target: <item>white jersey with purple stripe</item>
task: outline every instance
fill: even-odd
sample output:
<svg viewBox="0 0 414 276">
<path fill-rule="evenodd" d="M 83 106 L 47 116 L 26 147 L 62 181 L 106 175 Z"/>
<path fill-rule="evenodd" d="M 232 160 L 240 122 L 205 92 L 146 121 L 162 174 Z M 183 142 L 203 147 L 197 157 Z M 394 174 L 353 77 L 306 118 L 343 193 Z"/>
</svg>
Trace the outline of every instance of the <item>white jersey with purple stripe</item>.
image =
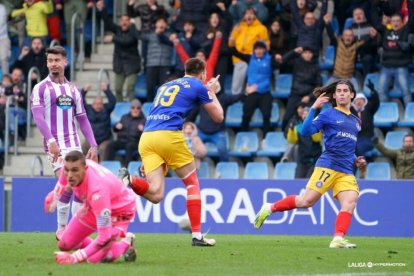
<svg viewBox="0 0 414 276">
<path fill-rule="evenodd" d="M 64 152 L 80 148 L 81 146 L 75 123 L 75 117 L 86 113 L 83 103 L 81 94 L 74 84 L 65 79 L 64 84 L 56 83 L 49 76 L 33 87 L 31 98 L 31 109 L 33 110 L 42 106 L 45 110 L 45 120 L 50 130 L 52 135 L 56 140 L 61 151 Z M 44 140 L 45 151 L 47 152 L 47 147 L 46 140 Z"/>
</svg>

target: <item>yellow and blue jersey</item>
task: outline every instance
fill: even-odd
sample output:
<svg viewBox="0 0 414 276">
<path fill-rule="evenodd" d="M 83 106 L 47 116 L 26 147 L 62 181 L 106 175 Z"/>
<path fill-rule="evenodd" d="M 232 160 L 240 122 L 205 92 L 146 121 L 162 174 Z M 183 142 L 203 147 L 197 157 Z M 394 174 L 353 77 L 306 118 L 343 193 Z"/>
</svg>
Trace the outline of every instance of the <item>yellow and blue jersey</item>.
<svg viewBox="0 0 414 276">
<path fill-rule="evenodd" d="M 213 102 L 208 90 L 201 81 L 193 77 L 187 76 L 183 77 L 169 82 L 159 87 L 157 94 L 151 107 L 146 122 L 143 132 L 147 132 L 161 130 L 181 130 L 185 118 L 188 112 L 200 105 Z"/>
<path fill-rule="evenodd" d="M 317 161 L 315 166 L 332 169 L 332 170 L 349 174 L 353 174 L 353 168 L 356 158 L 355 151 L 358 133 L 361 129 L 361 122 L 359 118 L 353 114 L 342 111 L 338 108 L 330 108 L 322 110 L 318 116 L 314 119 L 315 110 L 311 108 L 303 124 L 302 131 L 302 135 L 309 136 L 322 130 L 325 149 Z"/>
</svg>

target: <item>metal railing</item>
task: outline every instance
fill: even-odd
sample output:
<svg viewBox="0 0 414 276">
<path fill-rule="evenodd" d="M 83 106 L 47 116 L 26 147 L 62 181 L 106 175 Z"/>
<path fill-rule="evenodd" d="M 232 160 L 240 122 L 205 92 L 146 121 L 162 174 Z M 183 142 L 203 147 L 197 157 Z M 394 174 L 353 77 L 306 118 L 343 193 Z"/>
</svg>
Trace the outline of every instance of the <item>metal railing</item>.
<svg viewBox="0 0 414 276">
<path fill-rule="evenodd" d="M 80 67 L 80 71 L 83 71 L 83 67 L 85 59 L 84 42 L 84 24 L 81 16 L 79 12 L 77 12 L 73 14 L 71 21 L 71 50 L 70 71 L 70 76 L 72 81 L 76 79 L 75 73 L 75 65 L 76 67 L 75 59 L 76 61 L 75 54 L 75 32 L 77 20 L 80 22 L 79 33 L 80 38 L 79 39 L 79 53 L 77 59 L 78 64 L 79 63 Z"/>
<path fill-rule="evenodd" d="M 7 96 L 6 98 L 5 117 L 5 130 L 4 137 L 5 135 L 4 142 L 4 166 L 10 165 L 9 164 L 9 142 L 10 144 L 9 137 L 9 114 L 10 106 L 11 96 Z"/>
<path fill-rule="evenodd" d="M 40 176 L 44 176 L 44 171 L 43 162 L 39 155 L 37 155 L 33 158 L 31 168 L 31 177 L 33 177 L 35 176 L 35 172 L 36 162 L 37 161 L 39 162 L 40 170 Z"/>
<path fill-rule="evenodd" d="M 102 91 L 101 88 L 101 84 L 103 76 L 107 77 L 106 78 L 106 81 L 107 85 L 110 84 L 110 76 L 108 70 L 101 68 L 99 72 L 98 73 L 97 82 L 98 80 L 98 96 L 101 96 Z"/>
<path fill-rule="evenodd" d="M 30 101 L 32 90 L 32 80 L 31 75 L 34 73 L 38 74 L 37 75 L 37 83 L 39 83 L 41 81 L 40 76 L 40 72 L 38 68 L 36 67 L 31 67 L 28 73 L 27 78 L 27 89 L 26 93 L 27 97 L 27 105 L 26 124 L 26 136 L 27 138 L 31 137 L 30 129 L 31 121 L 31 112 Z"/>
</svg>

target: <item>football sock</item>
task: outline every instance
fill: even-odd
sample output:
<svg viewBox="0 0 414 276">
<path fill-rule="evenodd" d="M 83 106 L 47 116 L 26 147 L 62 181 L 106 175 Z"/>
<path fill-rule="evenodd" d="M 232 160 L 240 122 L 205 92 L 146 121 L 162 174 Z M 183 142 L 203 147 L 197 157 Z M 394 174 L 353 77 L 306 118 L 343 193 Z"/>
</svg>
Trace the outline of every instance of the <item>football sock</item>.
<svg viewBox="0 0 414 276">
<path fill-rule="evenodd" d="M 289 210 L 293 209 L 297 207 L 295 201 L 295 199 L 297 195 L 289 195 L 291 196 L 287 196 L 287 197 L 280 200 L 271 205 L 271 211 L 272 213 L 276 212 L 280 212 Z"/>
<path fill-rule="evenodd" d="M 196 236 L 201 240 L 201 207 L 200 190 L 197 175 L 195 170 L 187 176 L 182 179 L 182 180 L 186 187 L 187 191 L 187 210 L 190 222 L 191 230 L 193 234 L 193 237 Z"/>
<path fill-rule="evenodd" d="M 348 212 L 342 211 L 340 211 L 337 216 L 334 235 L 336 237 L 343 237 L 346 233 L 350 225 L 352 218 L 352 214 Z"/>
<path fill-rule="evenodd" d="M 131 187 L 134 192 L 139 195 L 142 196 L 147 192 L 149 188 L 149 184 L 145 179 L 131 176 Z"/>
<path fill-rule="evenodd" d="M 127 242 L 121 241 L 119 242 L 113 242 L 110 249 L 111 261 L 113 261 L 120 257 L 122 255 L 129 249 L 129 245 Z"/>
<path fill-rule="evenodd" d="M 57 216 L 58 230 L 65 228 L 68 222 L 69 216 L 70 199 L 73 192 L 69 192 L 65 191 L 62 195 L 60 199 L 57 204 Z"/>
<path fill-rule="evenodd" d="M 72 218 L 76 213 L 80 208 L 81 208 L 83 204 L 81 200 L 78 197 L 74 196 L 74 200 L 72 202 L 71 208 Z"/>
</svg>

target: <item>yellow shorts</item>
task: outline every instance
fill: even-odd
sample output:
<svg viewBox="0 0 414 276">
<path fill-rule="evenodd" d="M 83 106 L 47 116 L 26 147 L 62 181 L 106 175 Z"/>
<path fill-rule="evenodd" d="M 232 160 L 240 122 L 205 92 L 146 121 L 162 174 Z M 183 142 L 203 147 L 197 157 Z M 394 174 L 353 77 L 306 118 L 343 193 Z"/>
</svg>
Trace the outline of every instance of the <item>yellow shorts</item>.
<svg viewBox="0 0 414 276">
<path fill-rule="evenodd" d="M 145 172 L 147 174 L 153 171 L 163 164 L 164 166 L 164 173 L 168 173 L 168 166 L 175 170 L 184 166 L 190 163 L 194 160 L 192 153 L 188 147 L 183 134 L 182 131 L 177 131 L 159 130 L 161 131 L 144 132 L 140 139 L 138 147 L 141 158 L 144 166 Z"/>
<path fill-rule="evenodd" d="M 308 182 L 306 187 L 316 191 L 322 194 L 333 188 L 333 196 L 336 197 L 338 193 L 342 191 L 346 191 L 350 190 L 355 191 L 359 194 L 359 188 L 355 176 L 351 174 L 347 174 L 330 169 L 326 168 L 319 167 L 315 167 L 314 171 L 311 177 Z"/>
</svg>

